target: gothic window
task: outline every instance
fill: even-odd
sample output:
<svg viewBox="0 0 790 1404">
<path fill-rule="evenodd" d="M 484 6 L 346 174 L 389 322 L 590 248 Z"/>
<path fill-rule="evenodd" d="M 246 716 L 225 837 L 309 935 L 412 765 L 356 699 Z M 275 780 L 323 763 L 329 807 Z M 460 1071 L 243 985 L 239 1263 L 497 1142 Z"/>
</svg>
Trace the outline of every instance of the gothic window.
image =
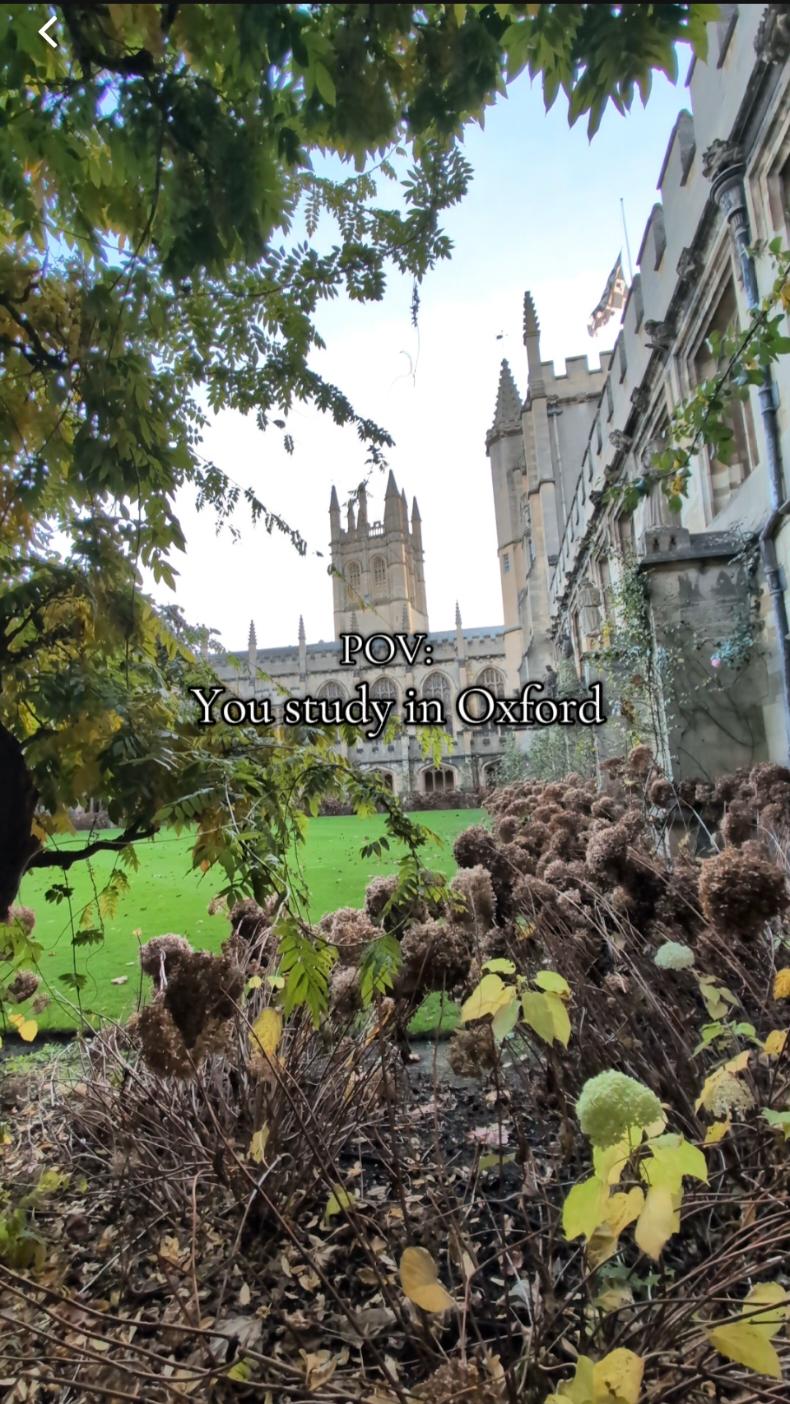
<svg viewBox="0 0 790 1404">
<path fill-rule="evenodd" d="M 481 671 L 475 682 L 475 686 L 485 689 L 495 697 L 505 697 L 505 676 L 498 668 L 488 667 Z M 488 709 L 482 698 L 470 698 L 469 705 L 469 710 L 483 716 Z M 498 732 L 499 728 L 490 720 L 477 726 L 475 730 L 482 734 Z"/>
<path fill-rule="evenodd" d="M 450 685 L 446 677 L 438 672 L 432 672 L 424 681 L 422 691 L 423 698 L 438 699 L 441 703 L 445 719 L 444 728 L 451 734 L 453 730 L 451 707 L 451 692 Z"/>
<path fill-rule="evenodd" d="M 397 705 L 398 695 L 396 684 L 390 678 L 382 677 L 373 683 L 370 689 L 370 696 L 374 698 L 393 700 Z"/>
<path fill-rule="evenodd" d="M 424 791 L 426 795 L 450 792 L 455 789 L 455 774 L 451 767 L 439 767 L 423 771 L 423 779 Z"/>
<path fill-rule="evenodd" d="M 751 406 L 748 401 L 734 401 L 727 415 L 727 421 L 732 431 L 730 461 L 726 463 L 714 457 L 711 450 L 704 450 L 707 460 L 712 516 L 717 515 L 726 505 L 733 493 L 751 472 L 756 461 L 756 447 Z M 721 358 L 713 353 L 709 344 L 711 334 L 723 335 L 738 328 L 738 316 L 734 283 L 730 277 L 720 295 L 702 341 L 693 361 L 693 377 L 696 384 L 714 377 L 722 369 Z"/>
<path fill-rule="evenodd" d="M 345 572 L 346 584 L 346 603 L 349 608 L 359 605 L 360 601 L 361 573 L 359 563 L 352 562 L 347 565 Z"/>
<path fill-rule="evenodd" d="M 345 690 L 339 683 L 332 681 L 328 681 L 321 686 L 318 691 L 317 696 L 321 698 L 326 698 L 332 700 L 345 700 L 347 694 Z"/>
<path fill-rule="evenodd" d="M 386 594 L 387 573 L 386 562 L 381 556 L 376 556 L 373 560 L 372 567 L 374 596 L 380 597 Z"/>
</svg>

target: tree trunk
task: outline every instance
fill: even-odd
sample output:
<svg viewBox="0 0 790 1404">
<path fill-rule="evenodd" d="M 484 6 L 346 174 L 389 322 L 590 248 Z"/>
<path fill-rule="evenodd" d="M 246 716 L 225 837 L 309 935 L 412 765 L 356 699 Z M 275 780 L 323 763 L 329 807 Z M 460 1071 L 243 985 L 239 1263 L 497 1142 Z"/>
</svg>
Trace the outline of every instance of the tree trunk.
<svg viewBox="0 0 790 1404">
<path fill-rule="evenodd" d="M 16 898 L 23 875 L 32 859 L 40 851 L 41 845 L 31 832 L 36 803 L 38 795 L 28 771 L 20 744 L 0 723 L 0 923 L 8 921 L 8 910 Z"/>
</svg>

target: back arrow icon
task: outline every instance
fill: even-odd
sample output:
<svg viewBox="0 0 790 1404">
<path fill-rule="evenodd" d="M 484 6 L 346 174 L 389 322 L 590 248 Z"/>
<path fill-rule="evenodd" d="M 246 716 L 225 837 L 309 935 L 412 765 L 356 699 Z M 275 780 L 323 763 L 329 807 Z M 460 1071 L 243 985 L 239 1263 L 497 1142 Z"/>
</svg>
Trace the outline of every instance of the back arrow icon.
<svg viewBox="0 0 790 1404">
<path fill-rule="evenodd" d="M 54 48 L 58 47 L 57 41 L 50 36 L 47 32 L 56 21 L 56 16 L 52 16 L 39 30 L 38 33 L 45 41 L 48 45 Z"/>
</svg>

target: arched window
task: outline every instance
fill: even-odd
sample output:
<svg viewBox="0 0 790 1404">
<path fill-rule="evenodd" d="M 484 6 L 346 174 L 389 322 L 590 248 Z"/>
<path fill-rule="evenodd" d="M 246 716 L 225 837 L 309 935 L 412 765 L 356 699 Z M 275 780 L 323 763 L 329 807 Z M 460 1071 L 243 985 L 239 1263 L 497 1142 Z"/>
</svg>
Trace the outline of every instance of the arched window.
<svg viewBox="0 0 790 1404">
<path fill-rule="evenodd" d="M 491 762 L 483 767 L 482 774 L 482 779 L 484 788 L 489 789 L 495 788 L 499 783 L 499 762 Z"/>
<path fill-rule="evenodd" d="M 359 605 L 360 601 L 361 577 L 360 565 L 356 562 L 352 562 L 347 565 L 345 572 L 346 584 L 346 601 L 347 607 L 352 608 Z"/>
<path fill-rule="evenodd" d="M 451 691 L 449 681 L 442 673 L 434 672 L 427 676 L 423 684 L 422 691 L 423 699 L 437 699 L 441 702 L 445 720 L 444 725 L 446 730 L 452 735 L 453 723 L 451 707 Z"/>
<path fill-rule="evenodd" d="M 500 669 L 493 667 L 487 667 L 481 671 L 476 680 L 475 686 L 483 688 L 495 697 L 503 697 L 505 693 L 505 676 Z M 472 697 L 469 701 L 469 711 L 477 715 L 484 715 L 488 708 L 483 699 Z M 499 730 L 492 719 L 474 728 L 480 733 L 490 733 Z"/>
<path fill-rule="evenodd" d="M 373 584 L 374 596 L 379 597 L 386 594 L 387 576 L 387 569 L 385 559 L 379 555 L 373 558 L 372 566 Z"/>
<path fill-rule="evenodd" d="M 343 686 L 334 681 L 328 681 L 319 688 L 317 695 L 322 698 L 345 700 L 347 695 Z"/>
<path fill-rule="evenodd" d="M 398 697 L 398 691 L 395 683 L 391 678 L 383 677 L 378 679 L 371 685 L 370 692 L 370 696 L 374 698 L 385 699 L 392 699 L 397 705 Z"/>
<path fill-rule="evenodd" d="M 450 767 L 427 768 L 423 773 L 423 788 L 426 795 L 441 793 L 446 793 L 455 789 L 455 771 Z"/>
</svg>

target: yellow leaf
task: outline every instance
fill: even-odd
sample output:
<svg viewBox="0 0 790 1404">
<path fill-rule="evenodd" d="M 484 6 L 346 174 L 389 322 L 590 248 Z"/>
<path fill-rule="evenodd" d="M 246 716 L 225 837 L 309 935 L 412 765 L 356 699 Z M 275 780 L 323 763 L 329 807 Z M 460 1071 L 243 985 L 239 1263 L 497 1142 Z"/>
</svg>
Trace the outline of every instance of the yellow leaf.
<svg viewBox="0 0 790 1404">
<path fill-rule="evenodd" d="M 512 986 L 506 986 L 496 973 L 489 973 L 484 976 L 462 1007 L 461 1012 L 461 1023 L 483 1018 L 495 1014 L 501 1008 L 508 1004 L 512 996 Z"/>
<path fill-rule="evenodd" d="M 606 1207 L 605 1220 L 617 1238 L 622 1233 L 623 1229 L 639 1217 L 644 1207 L 645 1197 L 640 1187 L 636 1186 L 627 1192 L 618 1192 L 611 1195 Z"/>
<path fill-rule="evenodd" d="M 635 1240 L 640 1249 L 653 1259 L 657 1261 L 664 1246 L 674 1231 L 675 1223 L 675 1212 L 670 1191 L 665 1185 L 649 1187 L 644 1206 L 636 1225 L 634 1236 Z"/>
<path fill-rule="evenodd" d="M 324 1219 L 328 1220 L 338 1214 L 344 1209 L 349 1207 L 354 1201 L 354 1196 L 347 1191 L 343 1186 L 338 1184 L 334 1186 L 333 1191 L 328 1198 L 324 1213 Z"/>
<path fill-rule="evenodd" d="M 262 1010 L 252 1027 L 250 1034 L 251 1045 L 256 1041 L 264 1053 L 270 1060 L 274 1057 L 281 1037 L 283 1024 L 282 1016 L 279 1010 L 269 1007 Z"/>
<path fill-rule="evenodd" d="M 38 1031 L 38 1025 L 35 1020 L 27 1018 L 23 1015 L 17 1013 L 9 1016 L 9 1022 L 15 1027 L 18 1034 L 21 1039 L 26 1042 L 32 1042 L 35 1038 Z"/>
<path fill-rule="evenodd" d="M 634 1151 L 634 1142 L 629 1134 L 613 1145 L 605 1148 L 593 1147 L 593 1162 L 596 1173 L 600 1179 L 611 1185 L 618 1182 L 627 1163 Z"/>
<path fill-rule="evenodd" d="M 522 997 L 522 1009 L 524 1020 L 545 1042 L 552 1043 L 555 1039 L 567 1047 L 571 1031 L 570 1020 L 562 998 L 554 993 L 527 992 Z"/>
<path fill-rule="evenodd" d="M 593 1375 L 594 1367 L 593 1362 L 588 1356 L 580 1355 L 577 1360 L 574 1378 L 561 1384 L 557 1393 L 548 1397 L 545 1404 L 551 1404 L 553 1400 L 558 1404 L 585 1404 L 592 1404 L 593 1396 Z"/>
<path fill-rule="evenodd" d="M 571 1034 L 571 1025 L 569 1016 L 562 997 L 553 993 L 548 993 L 544 996 L 549 1006 L 554 1032 L 554 1038 L 567 1048 Z"/>
<path fill-rule="evenodd" d="M 534 1030 L 544 1042 L 551 1044 L 554 1040 L 554 1023 L 551 1009 L 548 1005 L 546 995 L 541 993 L 527 992 L 522 996 L 522 1009 L 524 1020 L 530 1028 Z"/>
<path fill-rule="evenodd" d="M 650 1185 L 663 1185 L 674 1193 L 681 1188 L 683 1176 L 689 1176 L 706 1183 L 708 1179 L 707 1163 L 701 1150 L 685 1140 L 682 1136 L 670 1133 L 650 1143 L 650 1156 L 640 1164 L 640 1175 Z"/>
<path fill-rule="evenodd" d="M 767 1055 L 775 1057 L 779 1056 L 784 1050 L 787 1040 L 787 1031 L 777 1030 L 773 1030 L 767 1037 L 763 1045 L 763 1050 Z"/>
<path fill-rule="evenodd" d="M 495 1040 L 498 1044 L 511 1032 L 517 1022 L 519 1011 L 519 1004 L 514 992 L 508 1003 L 497 1009 L 492 1020 L 492 1032 Z"/>
<path fill-rule="evenodd" d="M 739 1053 L 725 1062 L 723 1065 L 724 1070 L 733 1073 L 738 1073 L 744 1070 L 748 1064 L 751 1052 L 748 1048 Z"/>
<path fill-rule="evenodd" d="M 748 1294 L 744 1301 L 744 1317 L 750 1325 L 760 1329 L 767 1339 L 771 1339 L 790 1316 L 790 1298 L 786 1289 L 776 1282 L 757 1284 Z M 759 1307 L 764 1304 L 768 1310 L 753 1312 L 755 1306 Z"/>
<path fill-rule="evenodd" d="M 593 1404 L 638 1404 L 644 1368 L 644 1363 L 641 1356 L 625 1348 L 619 1348 L 612 1351 L 593 1367 Z"/>
<path fill-rule="evenodd" d="M 588 1240 L 605 1218 L 609 1195 L 608 1186 L 595 1176 L 573 1186 L 564 1201 L 562 1213 L 562 1224 L 565 1237 L 570 1240 L 582 1235 Z"/>
<path fill-rule="evenodd" d="M 252 991 L 261 987 L 263 982 L 261 976 L 255 975 L 250 978 L 247 982 L 247 990 Z"/>
<path fill-rule="evenodd" d="M 732 1121 L 728 1116 L 726 1119 L 714 1122 L 707 1129 L 704 1140 L 705 1145 L 716 1144 L 721 1141 L 731 1128 Z"/>
<path fill-rule="evenodd" d="M 742 1322 L 706 1330 L 709 1341 L 718 1352 L 727 1358 L 756 1372 L 777 1379 L 781 1379 L 781 1369 L 778 1355 L 770 1341 L 759 1328 Z"/>
<path fill-rule="evenodd" d="M 430 1253 L 421 1247 L 406 1247 L 400 1259 L 400 1281 L 405 1296 L 418 1307 L 430 1313 L 441 1313 L 454 1305 L 453 1299 L 439 1280 L 436 1265 Z"/>
<path fill-rule="evenodd" d="M 255 1132 L 251 1139 L 248 1151 L 248 1155 L 255 1163 L 262 1164 L 265 1160 L 265 1152 L 270 1133 L 268 1123 Z"/>
<path fill-rule="evenodd" d="M 773 998 L 776 1000 L 790 998 L 790 967 L 785 967 L 778 971 L 775 977 L 773 985 Z"/>
<path fill-rule="evenodd" d="M 570 997 L 571 991 L 567 980 L 555 971 L 547 970 L 542 970 L 535 976 L 533 983 L 545 992 L 554 993 L 566 998 Z"/>
</svg>

